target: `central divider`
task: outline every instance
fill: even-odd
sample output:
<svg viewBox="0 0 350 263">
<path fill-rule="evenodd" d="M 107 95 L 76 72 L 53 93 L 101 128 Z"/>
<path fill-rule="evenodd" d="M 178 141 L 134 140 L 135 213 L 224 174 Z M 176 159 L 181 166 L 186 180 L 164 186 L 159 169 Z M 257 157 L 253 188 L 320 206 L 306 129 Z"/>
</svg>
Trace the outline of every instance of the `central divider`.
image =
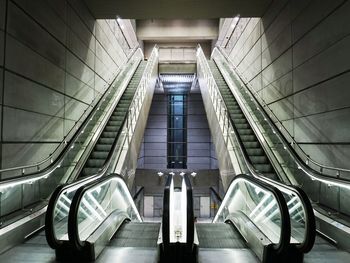
<svg viewBox="0 0 350 263">
<path fill-rule="evenodd" d="M 197 262 L 198 242 L 195 231 L 192 188 L 188 175 L 183 174 L 181 181 L 181 187 L 176 187 L 174 184 L 174 179 L 172 175 L 168 175 L 166 186 L 164 191 L 162 225 L 162 243 L 160 246 L 160 262 L 178 263 L 185 262 Z"/>
</svg>

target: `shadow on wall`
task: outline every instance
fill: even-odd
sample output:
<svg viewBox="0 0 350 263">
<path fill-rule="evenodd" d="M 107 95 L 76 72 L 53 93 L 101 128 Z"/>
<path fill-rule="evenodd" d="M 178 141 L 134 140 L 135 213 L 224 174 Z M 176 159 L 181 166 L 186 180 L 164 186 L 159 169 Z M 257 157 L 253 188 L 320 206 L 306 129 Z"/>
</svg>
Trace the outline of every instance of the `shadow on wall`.
<svg viewBox="0 0 350 263">
<path fill-rule="evenodd" d="M 350 112 L 347 84 L 350 80 L 350 63 L 346 56 L 349 52 L 348 47 L 350 43 L 350 26 L 348 22 L 348 14 L 350 10 L 350 3 L 346 1 L 323 1 L 319 3 L 308 1 L 275 1 L 266 12 L 262 19 L 248 18 L 241 19 L 241 25 L 233 35 L 228 46 L 232 49 L 230 57 L 249 81 L 253 88 L 270 107 L 289 132 L 313 159 L 322 163 L 346 168 L 350 168 L 347 161 L 350 157 L 349 136 L 350 122 L 348 116 Z"/>
<path fill-rule="evenodd" d="M 2 160 L 2 168 L 17 166 L 39 161 L 49 155 L 65 137 L 93 101 L 101 96 L 126 60 L 126 55 L 129 51 L 120 40 L 120 29 L 115 20 L 95 20 L 89 12 L 83 1 L 19 1 L 9 0 L 7 8 L 7 29 L 5 55 L 5 68 L 3 93 Z"/>
</svg>

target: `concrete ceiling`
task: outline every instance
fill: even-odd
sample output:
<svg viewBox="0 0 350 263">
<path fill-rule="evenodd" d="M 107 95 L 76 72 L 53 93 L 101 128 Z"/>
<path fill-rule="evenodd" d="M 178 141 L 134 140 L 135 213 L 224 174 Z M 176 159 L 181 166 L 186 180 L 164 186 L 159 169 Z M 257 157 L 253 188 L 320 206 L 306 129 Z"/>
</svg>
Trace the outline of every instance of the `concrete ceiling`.
<svg viewBox="0 0 350 263">
<path fill-rule="evenodd" d="M 147 20 L 136 20 L 136 30 L 137 38 L 144 41 L 173 42 L 185 42 L 194 41 L 213 40 L 218 38 L 219 24 L 219 20 L 217 19 L 184 20 L 179 19 L 173 20 L 151 19 Z"/>
<path fill-rule="evenodd" d="M 233 17 L 239 14 L 242 17 L 257 17 L 262 16 L 263 13 L 272 0 L 157 0 L 85 0 L 86 3 L 93 14 L 96 18 L 112 19 L 118 16 L 124 19 L 209 19 L 216 18 Z"/>
</svg>

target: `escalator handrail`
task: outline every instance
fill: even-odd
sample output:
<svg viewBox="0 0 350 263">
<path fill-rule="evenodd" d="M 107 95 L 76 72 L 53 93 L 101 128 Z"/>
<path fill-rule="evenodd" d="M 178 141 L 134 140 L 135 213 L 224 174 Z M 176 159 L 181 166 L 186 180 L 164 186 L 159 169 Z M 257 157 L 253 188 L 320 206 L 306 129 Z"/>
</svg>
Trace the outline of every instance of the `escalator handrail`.
<svg viewBox="0 0 350 263">
<path fill-rule="evenodd" d="M 24 176 L 27 177 L 31 176 L 34 174 L 45 172 L 48 168 L 60 162 L 56 160 L 60 160 L 63 153 L 65 153 L 65 149 L 69 149 L 69 145 L 72 144 L 83 129 L 82 128 L 90 119 L 95 111 L 98 107 L 109 90 L 113 85 L 115 81 L 122 72 L 121 70 L 115 77 L 111 83 L 109 87 L 105 92 L 103 96 L 102 95 L 94 105 L 94 99 L 88 107 L 92 107 L 92 109 L 88 115 L 83 114 L 71 129 L 65 137 L 49 156 L 40 161 L 31 164 L 13 167 L 1 169 L 0 173 L 8 172 L 17 170 L 22 171 L 25 169 L 34 168 L 38 167 L 38 172 L 28 174 Z M 4 182 L 11 181 L 17 179 L 24 179 L 22 174 L 18 176 L 14 177 L 0 181 L 0 184 Z M 135 47 L 127 58 L 126 64 L 130 60 L 139 48 L 140 47 Z M 64 145 L 64 149 L 58 154 L 56 159 L 52 161 L 52 156 L 54 156 L 55 152 L 59 150 Z M 45 163 L 49 163 L 50 164 L 46 167 L 40 170 L 40 166 Z M 72 131 L 73 133 L 72 138 L 67 142 L 67 138 Z M 82 124 L 79 122 L 85 117 Z M 76 129 L 78 124 L 80 128 Z"/>
<path fill-rule="evenodd" d="M 95 181 L 93 181 L 84 185 L 77 190 L 72 200 L 71 208 L 69 212 L 68 221 L 68 231 L 69 243 L 73 245 L 74 248 L 80 251 L 86 246 L 86 241 L 81 241 L 79 237 L 79 231 L 77 223 L 78 221 L 78 214 L 80 206 L 81 201 L 87 191 L 101 184 L 114 178 L 120 179 L 126 184 L 125 179 L 121 176 L 117 174 L 110 174 L 100 178 Z M 139 214 L 138 213 L 138 217 L 141 218 Z"/>
<path fill-rule="evenodd" d="M 195 234 L 194 226 L 194 215 L 193 196 L 193 191 L 191 183 L 189 178 L 187 174 L 184 174 L 183 179 L 184 180 L 185 180 L 186 187 L 187 207 L 187 238 L 186 243 L 188 247 L 188 249 L 192 249 L 194 244 L 194 232 Z"/>
<path fill-rule="evenodd" d="M 170 243 L 170 189 L 171 183 L 173 179 L 173 175 L 169 174 L 166 181 L 164 190 L 163 203 L 162 225 L 162 239 L 164 248 L 168 248 Z"/>
<path fill-rule="evenodd" d="M 133 195 L 133 199 L 135 202 L 143 191 L 144 193 L 144 186 L 143 186 Z"/>
<path fill-rule="evenodd" d="M 276 134 L 282 143 L 288 147 L 291 153 L 296 160 L 298 160 L 298 164 L 304 168 L 311 170 L 310 172 L 317 174 L 319 176 L 327 177 L 327 179 L 333 179 L 335 178 L 326 174 L 323 174 L 306 165 L 305 163 L 292 147 L 289 146 L 290 144 L 282 134 L 280 130 L 272 120 L 268 114 L 266 114 L 265 109 L 261 111 L 270 127 L 276 132 Z M 278 119 L 274 112 L 267 107 L 267 103 L 266 106 L 261 105 L 261 104 L 256 98 L 252 92 L 250 88 L 248 88 L 246 83 L 238 72 L 237 68 L 235 67 L 233 63 L 222 50 L 222 48 L 215 47 L 220 51 L 220 54 L 225 58 L 229 65 L 232 65 L 233 71 L 238 77 L 240 81 L 246 89 L 250 94 L 254 101 L 261 109 L 268 108 L 272 114 Z M 319 163 L 311 158 L 299 145 L 291 135 L 290 138 L 292 140 L 293 144 L 297 146 L 300 150 L 306 157 L 308 160 L 320 168 L 320 170 L 326 169 L 331 170 L 338 172 L 342 171 L 350 173 L 350 169 L 335 167 L 329 166 Z M 342 181 L 348 183 L 350 182 L 342 178 L 337 180 Z M 284 127 L 283 125 L 280 127 Z"/>
<path fill-rule="evenodd" d="M 259 180 L 267 183 L 272 185 L 274 184 L 289 191 L 291 191 L 296 195 L 297 195 L 302 202 L 305 213 L 306 219 L 306 230 L 304 242 L 297 245 L 298 249 L 302 251 L 306 251 L 313 246 L 314 242 L 314 238 L 312 238 L 316 235 L 315 224 L 315 220 L 313 210 L 309 199 L 306 195 L 301 189 L 294 186 L 288 186 L 278 182 L 269 179 L 265 177 L 254 168 L 248 156 L 249 156 L 245 147 L 240 137 L 237 129 L 228 113 L 229 112 L 227 108 L 221 93 L 217 86 L 217 90 L 221 100 L 226 113 L 228 121 L 229 121 L 234 132 L 235 138 L 237 140 L 239 149 L 242 154 L 245 164 L 252 175 Z M 215 85 L 217 85 L 214 77 L 211 71 L 207 61 L 206 62 L 206 66 L 215 82 Z M 214 61 L 215 65 L 217 63 Z"/>
<path fill-rule="evenodd" d="M 210 187 L 209 190 L 213 193 L 215 197 L 220 203 L 221 204 L 223 200 L 219 194 L 215 189 L 214 187 Z"/>
<path fill-rule="evenodd" d="M 269 192 L 273 195 L 277 202 L 280 211 L 281 217 L 281 232 L 280 239 L 278 244 L 273 244 L 273 247 L 276 253 L 283 253 L 288 247 L 290 242 L 291 236 L 291 223 L 287 205 L 283 196 L 282 192 L 277 188 L 263 181 L 259 180 L 259 178 L 253 177 L 245 174 L 241 174 L 234 177 L 229 186 L 228 189 L 230 188 L 231 184 L 233 184 L 235 180 L 242 179 L 260 187 Z M 228 194 L 229 195 L 227 191 L 223 199 L 224 201 Z"/>
<path fill-rule="evenodd" d="M 57 239 L 54 232 L 54 214 L 56 206 L 58 199 L 61 195 L 63 193 L 70 188 L 76 187 L 81 184 L 82 186 L 85 185 L 90 182 L 91 183 L 96 182 L 94 177 L 88 177 L 83 179 L 70 183 L 63 184 L 58 186 L 52 194 L 49 200 L 47 209 L 45 217 L 45 231 L 46 239 L 48 243 L 51 248 L 56 249 L 64 243 L 61 240 Z"/>
</svg>

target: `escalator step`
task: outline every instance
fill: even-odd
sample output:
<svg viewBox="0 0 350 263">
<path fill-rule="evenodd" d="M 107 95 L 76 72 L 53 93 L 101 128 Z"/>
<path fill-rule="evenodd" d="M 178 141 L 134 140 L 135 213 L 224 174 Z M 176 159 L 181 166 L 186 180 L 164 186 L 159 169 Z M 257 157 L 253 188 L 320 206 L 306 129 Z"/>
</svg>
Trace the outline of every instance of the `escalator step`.
<svg viewBox="0 0 350 263">
<path fill-rule="evenodd" d="M 262 148 L 246 148 L 246 150 L 249 156 L 260 156 L 265 154 Z"/>
<path fill-rule="evenodd" d="M 260 147 L 260 143 L 257 141 L 248 141 L 250 142 L 246 141 L 243 141 L 243 144 L 247 149 L 252 148 L 258 148 Z"/>
<path fill-rule="evenodd" d="M 107 125 L 112 126 L 118 126 L 119 127 L 122 123 L 122 121 L 113 121 L 109 120 L 107 124 Z"/>
<path fill-rule="evenodd" d="M 236 123 L 239 124 L 246 124 L 249 122 L 244 118 L 242 119 L 233 119 L 233 121 L 236 125 Z"/>
<path fill-rule="evenodd" d="M 254 133 L 252 129 L 238 129 L 238 133 L 241 135 L 254 135 Z"/>
<path fill-rule="evenodd" d="M 253 164 L 269 164 L 269 159 L 265 156 L 249 156 L 250 159 Z"/>
<path fill-rule="evenodd" d="M 98 172 L 100 168 L 84 168 L 82 172 L 82 176 L 90 176 L 98 173 Z"/>
<path fill-rule="evenodd" d="M 109 151 L 94 151 L 91 153 L 91 157 L 95 159 L 104 159 L 104 160 L 108 157 Z"/>
<path fill-rule="evenodd" d="M 243 142 L 258 142 L 256 137 L 254 136 L 256 135 L 242 135 L 240 136 Z"/>
<path fill-rule="evenodd" d="M 113 143 L 115 139 L 116 138 L 100 138 L 97 143 L 100 144 L 110 145 L 113 144 Z"/>
<path fill-rule="evenodd" d="M 105 161 L 104 159 L 89 159 L 86 164 L 85 167 L 100 168 L 102 167 Z"/>
<path fill-rule="evenodd" d="M 263 175 L 268 178 L 276 181 L 280 181 L 279 180 L 278 176 L 274 173 L 273 172 L 271 173 L 264 173 Z"/>
<path fill-rule="evenodd" d="M 104 131 L 109 132 L 117 132 L 119 130 L 119 126 L 108 125 L 107 123 L 107 125 L 104 130 Z"/>
<path fill-rule="evenodd" d="M 94 150 L 99 151 L 105 151 L 109 152 L 112 146 L 111 144 L 103 144 L 97 143 L 94 148 Z"/>
<path fill-rule="evenodd" d="M 124 116 L 113 116 L 113 114 L 110 118 L 111 121 L 122 121 L 124 118 Z"/>
<path fill-rule="evenodd" d="M 236 123 L 235 125 L 237 129 L 246 129 L 250 128 L 250 125 L 248 123 L 240 124 Z"/>
<path fill-rule="evenodd" d="M 271 165 L 272 164 L 255 164 L 253 165 L 255 169 L 259 171 L 261 173 L 273 173 L 274 171 Z"/>
<path fill-rule="evenodd" d="M 243 113 L 231 113 L 231 118 L 234 119 L 245 119 L 245 117 Z"/>
<path fill-rule="evenodd" d="M 104 138 L 114 138 L 116 137 L 118 133 L 117 132 L 113 132 L 103 131 L 101 137 Z"/>
</svg>

